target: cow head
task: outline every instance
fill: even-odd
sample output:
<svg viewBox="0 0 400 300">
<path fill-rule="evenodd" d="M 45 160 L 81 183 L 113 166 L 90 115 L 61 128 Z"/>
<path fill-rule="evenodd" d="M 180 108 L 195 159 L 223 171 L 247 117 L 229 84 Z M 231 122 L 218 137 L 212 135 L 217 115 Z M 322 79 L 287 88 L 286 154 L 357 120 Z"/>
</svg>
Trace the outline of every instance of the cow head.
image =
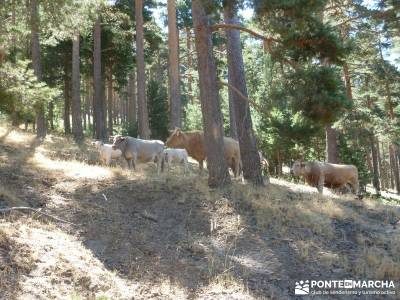
<svg viewBox="0 0 400 300">
<path fill-rule="evenodd" d="M 302 160 L 296 160 L 293 164 L 291 170 L 291 174 L 295 176 L 300 176 L 304 174 L 305 173 L 305 169 L 306 165 L 304 161 Z"/>
<path fill-rule="evenodd" d="M 125 147 L 126 149 L 127 141 L 127 137 L 122 136 L 118 135 L 119 136 L 115 136 L 113 142 L 112 149 L 115 150 L 119 149 L 120 150 L 124 153 Z"/>
<path fill-rule="evenodd" d="M 97 148 L 101 148 L 99 147 L 105 144 L 101 141 L 97 141 L 90 143 L 96 147 Z"/>
<path fill-rule="evenodd" d="M 181 130 L 180 128 L 176 127 L 169 137 L 166 142 L 166 146 L 172 148 L 184 148 L 184 135 L 185 135 Z"/>
</svg>

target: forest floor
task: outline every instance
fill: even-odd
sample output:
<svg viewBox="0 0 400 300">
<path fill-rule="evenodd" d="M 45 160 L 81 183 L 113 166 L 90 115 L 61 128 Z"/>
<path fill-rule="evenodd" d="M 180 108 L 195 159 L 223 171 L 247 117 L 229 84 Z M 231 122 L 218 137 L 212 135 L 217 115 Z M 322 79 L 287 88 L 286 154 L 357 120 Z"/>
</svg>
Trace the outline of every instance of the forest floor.
<svg viewBox="0 0 400 300">
<path fill-rule="evenodd" d="M 310 279 L 388 279 L 396 281 L 397 298 L 400 294 L 400 207 L 365 198 L 361 201 L 350 195 L 319 194 L 312 188 L 274 179 L 264 188 L 256 188 L 238 181 L 221 191 L 208 189 L 206 175 L 199 176 L 193 163 L 190 175 L 183 175 L 179 167 L 158 177 L 153 165 L 143 166 L 137 173 L 118 167 L 104 167 L 96 164 L 97 154 L 89 143 L 79 147 L 69 139 L 57 136 L 49 136 L 42 142 L 35 139 L 33 134 L 1 126 L 0 131 L 0 207 L 28 206 L 70 222 L 61 222 L 34 212 L 17 211 L 0 214 L 0 299 L 286 299 L 294 297 L 295 281 Z M 321 296 L 322 300 L 336 297 Z"/>
</svg>

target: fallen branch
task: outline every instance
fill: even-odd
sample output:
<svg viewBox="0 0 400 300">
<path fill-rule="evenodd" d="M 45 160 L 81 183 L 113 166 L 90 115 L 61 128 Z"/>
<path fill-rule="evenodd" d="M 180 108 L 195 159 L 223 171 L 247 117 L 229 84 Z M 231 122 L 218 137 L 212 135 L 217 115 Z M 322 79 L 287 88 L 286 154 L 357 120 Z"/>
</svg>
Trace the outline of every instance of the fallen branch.
<svg viewBox="0 0 400 300">
<path fill-rule="evenodd" d="M 36 209 L 29 207 L 9 207 L 11 208 L 6 208 L 0 209 L 0 213 L 5 213 L 15 211 L 32 211 L 41 215 L 43 215 L 57 221 L 70 224 L 73 225 L 77 225 L 66 220 L 60 218 L 43 212 L 38 209 Z"/>
</svg>

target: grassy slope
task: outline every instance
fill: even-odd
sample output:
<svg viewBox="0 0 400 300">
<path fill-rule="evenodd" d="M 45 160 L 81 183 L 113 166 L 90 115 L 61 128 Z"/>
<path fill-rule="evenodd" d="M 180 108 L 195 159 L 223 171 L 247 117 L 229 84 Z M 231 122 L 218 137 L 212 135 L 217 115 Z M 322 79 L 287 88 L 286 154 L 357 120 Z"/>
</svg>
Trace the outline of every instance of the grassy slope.
<svg viewBox="0 0 400 300">
<path fill-rule="evenodd" d="M 71 222 L 75 225 L 58 222 L 37 215 L 17 212 L 0 216 L 0 298 L 77 299 L 83 298 L 112 299 L 157 299 L 176 298 L 223 299 L 286 298 L 293 294 L 294 280 L 319 278 L 328 279 L 385 279 L 400 280 L 400 210 L 398 206 L 384 205 L 370 199 L 359 201 L 347 196 L 320 196 L 311 188 L 273 179 L 268 188 L 256 188 L 237 182 L 223 191 L 209 190 L 206 177 L 198 177 L 195 165 L 190 175 L 183 176 L 178 168 L 168 175 L 156 176 L 154 166 L 143 166 L 137 174 L 117 167 L 111 168 L 94 165 L 96 153 L 88 144 L 78 148 L 71 140 L 51 135 L 42 143 L 35 140 L 32 134 L 9 130 L 3 126 L 0 131 L 0 207 L 19 206 L 37 207 Z"/>
</svg>

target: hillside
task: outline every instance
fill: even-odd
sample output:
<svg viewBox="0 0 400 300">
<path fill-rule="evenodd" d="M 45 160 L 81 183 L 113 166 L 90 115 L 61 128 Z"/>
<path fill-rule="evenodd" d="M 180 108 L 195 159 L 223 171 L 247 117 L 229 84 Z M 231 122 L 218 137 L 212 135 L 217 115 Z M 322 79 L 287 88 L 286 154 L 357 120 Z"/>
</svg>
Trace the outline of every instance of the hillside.
<svg viewBox="0 0 400 300">
<path fill-rule="evenodd" d="M 140 166 L 141 170 L 136 173 L 117 167 L 104 167 L 96 164 L 96 153 L 89 142 L 79 148 L 69 139 L 50 135 L 41 143 L 32 134 L 2 126 L 0 132 L 0 207 L 29 206 L 68 222 L 61 221 L 33 212 L 17 211 L 0 214 L 0 299 L 270 299 L 286 299 L 293 295 L 295 281 L 316 278 L 347 279 L 388 279 L 400 282 L 400 207 L 365 198 L 361 201 L 349 196 L 328 194 L 320 197 L 314 189 L 275 179 L 265 188 L 255 188 L 237 181 L 223 191 L 208 189 L 206 176 L 198 176 L 196 165 L 191 166 L 190 175 L 182 176 L 179 168 L 157 177 L 154 165 Z"/>
</svg>

